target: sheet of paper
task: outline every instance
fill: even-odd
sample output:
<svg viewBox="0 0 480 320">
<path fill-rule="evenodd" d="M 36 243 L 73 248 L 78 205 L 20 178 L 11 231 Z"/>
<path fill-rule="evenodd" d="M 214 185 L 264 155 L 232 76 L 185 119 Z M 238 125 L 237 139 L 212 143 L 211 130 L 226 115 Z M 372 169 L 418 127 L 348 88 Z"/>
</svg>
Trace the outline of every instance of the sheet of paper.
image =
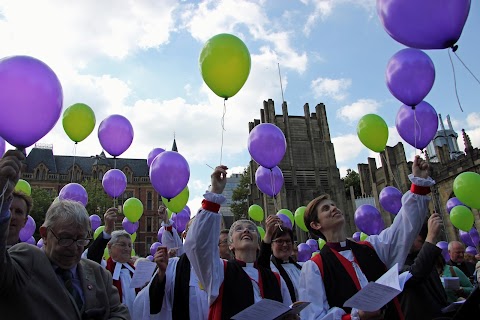
<svg viewBox="0 0 480 320">
<path fill-rule="evenodd" d="M 235 315 L 230 319 L 238 320 L 265 319 L 274 319 L 278 317 L 291 310 L 289 307 L 280 302 L 273 300 L 267 299 L 263 299 L 240 312 Z"/>
<path fill-rule="evenodd" d="M 458 310 L 458 308 L 467 300 L 460 300 L 462 301 L 457 301 L 452 303 L 446 307 L 442 308 L 441 311 L 443 313 L 451 312 L 454 311 Z"/>
<path fill-rule="evenodd" d="M 398 290 L 402 290 L 401 289 L 399 285 L 398 264 L 396 264 L 386 272 L 376 281 L 374 281 L 378 284 L 381 284 Z"/>
<path fill-rule="evenodd" d="M 153 262 L 147 261 L 139 261 L 135 269 L 135 272 L 130 283 L 130 287 L 133 288 L 140 288 L 142 287 L 151 280 L 154 271 L 157 265 Z"/>
<path fill-rule="evenodd" d="M 459 277 L 443 277 L 443 281 L 445 289 L 458 290 L 459 290 L 460 286 Z"/>
</svg>

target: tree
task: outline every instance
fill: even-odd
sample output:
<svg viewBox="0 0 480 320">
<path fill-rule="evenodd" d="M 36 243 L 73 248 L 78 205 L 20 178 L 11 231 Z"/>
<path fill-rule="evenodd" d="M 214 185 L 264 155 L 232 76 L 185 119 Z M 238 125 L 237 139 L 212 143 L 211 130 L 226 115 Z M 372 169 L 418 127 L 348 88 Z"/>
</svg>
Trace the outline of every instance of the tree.
<svg viewBox="0 0 480 320">
<path fill-rule="evenodd" d="M 247 218 L 248 208 L 248 198 L 250 182 L 250 170 L 248 166 L 244 171 L 237 187 L 233 190 L 232 197 L 232 202 L 230 207 L 234 217 L 234 220 L 245 219 Z"/>
<path fill-rule="evenodd" d="M 33 202 L 33 206 L 31 210 L 30 215 L 35 220 L 36 226 L 36 230 L 34 234 L 34 238 L 38 240 L 40 236 L 38 231 L 40 226 L 42 225 L 45 219 L 45 215 L 48 209 L 54 200 L 57 196 L 56 192 L 37 187 L 33 187 L 32 190 L 31 195 Z"/>
<path fill-rule="evenodd" d="M 348 198 L 350 194 L 350 186 L 353 186 L 354 192 L 355 197 L 358 197 L 362 195 L 361 191 L 360 182 L 360 177 L 358 173 L 353 170 L 349 169 L 347 169 L 347 175 L 341 180 L 343 181 L 345 186 L 345 190 L 347 197 Z"/>
<path fill-rule="evenodd" d="M 86 206 L 87 211 L 89 215 L 96 214 L 100 215 L 102 217 L 108 208 L 113 207 L 113 199 L 107 195 L 103 189 L 102 184 L 98 179 L 90 178 L 86 179 L 81 183 L 87 192 L 88 196 L 88 202 Z"/>
</svg>

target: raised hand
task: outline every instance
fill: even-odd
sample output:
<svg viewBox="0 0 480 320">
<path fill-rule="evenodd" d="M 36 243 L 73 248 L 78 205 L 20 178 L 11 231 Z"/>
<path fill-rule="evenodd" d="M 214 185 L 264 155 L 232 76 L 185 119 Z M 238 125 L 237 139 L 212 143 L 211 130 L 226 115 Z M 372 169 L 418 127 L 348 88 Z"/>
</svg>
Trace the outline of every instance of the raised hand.
<svg viewBox="0 0 480 320">
<path fill-rule="evenodd" d="M 278 227 L 282 225 L 282 221 L 281 220 L 278 216 L 274 215 L 270 215 L 266 218 L 265 229 L 265 235 L 263 241 L 265 243 L 271 243 L 272 238 L 271 240 L 273 234 Z"/>
<path fill-rule="evenodd" d="M 165 276 L 166 271 L 168 264 L 168 259 L 167 247 L 163 246 L 159 247 L 158 247 L 156 252 L 155 253 L 154 258 L 154 262 L 157 264 L 158 270 L 157 276 L 159 277 L 159 280 L 163 280 Z"/>
<path fill-rule="evenodd" d="M 443 225 L 442 220 L 438 213 L 434 213 L 429 217 L 428 222 L 428 233 L 425 241 L 429 242 L 433 244 L 436 244 L 441 230 Z"/>
<path fill-rule="evenodd" d="M 225 187 L 227 178 L 226 179 L 228 166 L 221 165 L 217 166 L 211 176 L 211 192 L 219 194 L 222 194 Z"/>
<path fill-rule="evenodd" d="M 429 176 L 429 165 L 425 160 L 421 159 L 419 155 L 416 155 L 413 162 L 412 168 L 412 172 L 415 177 L 426 178 Z"/>
<path fill-rule="evenodd" d="M 105 230 L 104 228 L 105 233 L 110 234 L 114 231 L 115 225 L 117 218 L 118 209 L 113 207 L 108 209 L 104 215 L 104 216 Z"/>
<path fill-rule="evenodd" d="M 3 195 L 5 200 L 10 197 L 20 177 L 21 170 L 22 166 L 22 162 L 25 158 L 21 151 L 17 150 L 8 150 L 0 160 L 0 195 L 4 194 Z"/>
</svg>

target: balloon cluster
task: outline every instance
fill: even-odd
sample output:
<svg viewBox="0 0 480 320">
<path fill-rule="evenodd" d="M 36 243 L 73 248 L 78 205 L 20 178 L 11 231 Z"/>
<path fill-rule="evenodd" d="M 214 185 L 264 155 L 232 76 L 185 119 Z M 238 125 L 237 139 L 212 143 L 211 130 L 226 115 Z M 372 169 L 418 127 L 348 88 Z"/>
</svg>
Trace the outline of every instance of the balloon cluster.
<svg viewBox="0 0 480 320">
<path fill-rule="evenodd" d="M 480 200 L 478 196 L 478 191 L 480 187 L 480 174 L 473 172 L 463 172 L 456 177 L 453 184 L 453 189 L 456 199 L 452 198 L 447 203 L 447 211 L 449 210 L 451 223 L 457 228 L 466 232 L 470 231 L 474 222 L 474 217 L 470 208 L 480 209 Z"/>
</svg>

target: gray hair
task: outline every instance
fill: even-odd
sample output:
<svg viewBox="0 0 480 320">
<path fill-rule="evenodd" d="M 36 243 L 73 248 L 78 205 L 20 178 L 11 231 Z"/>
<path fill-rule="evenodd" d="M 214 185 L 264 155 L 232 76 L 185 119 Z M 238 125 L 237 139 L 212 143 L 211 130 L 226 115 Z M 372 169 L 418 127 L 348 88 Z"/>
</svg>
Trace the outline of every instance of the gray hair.
<svg viewBox="0 0 480 320">
<path fill-rule="evenodd" d="M 118 242 L 120 237 L 121 238 L 123 237 L 131 240 L 131 236 L 127 231 L 123 230 L 116 230 L 111 233 L 111 238 L 108 243 L 109 244 L 114 244 Z"/>
<path fill-rule="evenodd" d="M 448 251 L 451 251 L 453 249 L 453 245 L 456 244 L 460 245 L 460 246 L 464 248 L 462 249 L 465 249 L 465 245 L 462 242 L 458 241 L 451 241 L 450 243 L 449 241 L 448 247 Z"/>
<path fill-rule="evenodd" d="M 92 232 L 91 225 L 88 214 L 84 206 L 80 202 L 68 200 L 59 200 L 53 202 L 50 206 L 46 213 L 45 220 L 42 226 L 52 228 L 58 225 L 71 225 L 82 228 L 89 234 Z"/>
<path fill-rule="evenodd" d="M 228 242 L 230 245 L 233 241 L 232 237 L 233 235 L 234 230 L 237 225 L 242 223 L 246 223 L 250 224 L 255 227 L 255 231 L 256 230 L 258 230 L 256 225 L 253 221 L 245 219 L 241 219 L 234 222 L 230 228 L 228 234 Z M 260 236 L 257 231 L 257 233 L 259 241 L 260 241 Z"/>
</svg>

